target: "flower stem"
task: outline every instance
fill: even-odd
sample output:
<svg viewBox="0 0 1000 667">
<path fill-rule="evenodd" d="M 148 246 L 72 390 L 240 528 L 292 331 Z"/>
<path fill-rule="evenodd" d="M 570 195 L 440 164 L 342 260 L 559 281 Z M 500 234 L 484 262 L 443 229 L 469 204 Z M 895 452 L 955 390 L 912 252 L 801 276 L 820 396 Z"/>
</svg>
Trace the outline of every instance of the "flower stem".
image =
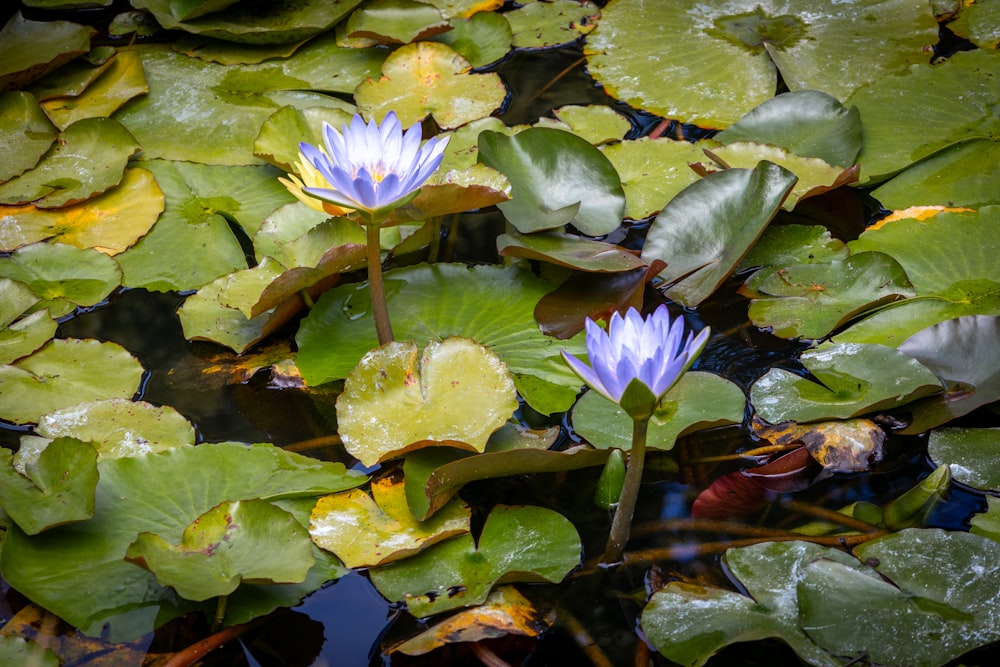
<svg viewBox="0 0 1000 667">
<path fill-rule="evenodd" d="M 367 266 L 369 282 L 371 307 L 380 346 L 393 341 L 394 338 L 385 297 L 380 254 L 380 225 L 372 218 L 368 218 L 365 222 L 367 233 Z"/>
<path fill-rule="evenodd" d="M 618 506 L 614 515 L 608 541 L 601 561 L 606 564 L 613 564 L 621 561 L 629 536 L 644 466 L 647 433 L 649 419 L 634 419 L 632 444 L 621 495 Z"/>
</svg>

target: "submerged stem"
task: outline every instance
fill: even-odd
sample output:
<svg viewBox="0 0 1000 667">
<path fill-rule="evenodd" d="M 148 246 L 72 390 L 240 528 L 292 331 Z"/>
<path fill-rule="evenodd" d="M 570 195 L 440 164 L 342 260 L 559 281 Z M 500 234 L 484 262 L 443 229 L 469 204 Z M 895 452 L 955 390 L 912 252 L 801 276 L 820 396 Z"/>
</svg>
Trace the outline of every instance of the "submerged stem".
<svg viewBox="0 0 1000 667">
<path fill-rule="evenodd" d="M 633 438 L 622 491 L 618 506 L 614 515 L 608 540 L 602 561 L 607 564 L 620 563 L 629 536 L 644 466 L 647 433 L 649 418 L 633 420 Z"/>
<path fill-rule="evenodd" d="M 380 225 L 372 218 L 367 218 L 365 222 L 367 233 L 367 264 L 372 312 L 380 346 L 393 341 L 394 338 L 385 297 L 380 254 Z"/>
</svg>

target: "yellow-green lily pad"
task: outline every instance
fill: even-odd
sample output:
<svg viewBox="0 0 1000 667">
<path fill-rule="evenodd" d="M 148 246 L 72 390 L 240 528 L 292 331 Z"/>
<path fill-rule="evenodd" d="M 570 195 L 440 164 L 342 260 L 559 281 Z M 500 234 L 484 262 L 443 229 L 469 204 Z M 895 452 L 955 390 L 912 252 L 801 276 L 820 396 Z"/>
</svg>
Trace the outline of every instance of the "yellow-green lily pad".
<svg viewBox="0 0 1000 667">
<path fill-rule="evenodd" d="M 90 50 L 90 40 L 96 33 L 95 29 L 66 21 L 34 21 L 26 19 L 18 10 L 0 31 L 0 92 L 22 87 Z"/>
<path fill-rule="evenodd" d="M 28 92 L 13 91 L 0 94 L 0 149 L 6 157 L 0 165 L 0 183 L 7 181 L 34 167 L 56 139 L 57 131 L 42 111 L 36 98 Z"/>
<path fill-rule="evenodd" d="M 76 121 L 86 118 L 110 116 L 130 99 L 148 92 L 149 88 L 144 75 L 141 58 L 136 52 L 122 51 L 109 60 L 99 77 L 79 95 L 55 97 L 44 100 L 41 104 L 49 118 L 61 129 L 65 129 Z"/>
<path fill-rule="evenodd" d="M 515 48 L 547 48 L 573 42 L 593 30 L 600 15 L 600 8 L 587 0 L 547 0 L 539 2 L 526 2 L 514 10 L 503 14 L 511 26 L 513 36 L 512 43 Z"/>
<path fill-rule="evenodd" d="M 366 354 L 346 379 L 344 391 L 337 400 L 338 425 L 345 449 L 367 466 L 421 447 L 436 445 L 451 445 L 482 452 L 490 434 L 504 425 L 518 406 L 516 390 L 506 366 L 494 352 L 470 339 L 453 337 L 440 342 L 429 341 L 421 354 L 413 342 L 388 343 Z"/>
</svg>

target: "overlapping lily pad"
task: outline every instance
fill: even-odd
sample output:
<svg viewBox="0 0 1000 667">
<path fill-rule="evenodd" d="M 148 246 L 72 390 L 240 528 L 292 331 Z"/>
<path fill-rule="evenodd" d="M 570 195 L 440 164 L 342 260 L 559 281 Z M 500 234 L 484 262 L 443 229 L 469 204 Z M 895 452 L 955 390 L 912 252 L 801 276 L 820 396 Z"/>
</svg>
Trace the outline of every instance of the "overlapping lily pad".
<svg viewBox="0 0 1000 667">
<path fill-rule="evenodd" d="M 22 87 L 41 77 L 78 56 L 89 51 L 91 38 L 97 33 L 95 29 L 67 21 L 36 21 L 25 19 L 19 10 L 10 19 L 0 32 L 0 92 Z"/>
<path fill-rule="evenodd" d="M 101 74 L 78 95 L 68 94 L 50 97 L 42 102 L 42 106 L 49 118 L 61 129 L 65 129 L 77 121 L 86 118 L 110 116 L 129 100 L 148 91 L 140 56 L 134 52 L 122 52 L 116 54 L 103 63 L 100 70 Z"/>
<path fill-rule="evenodd" d="M 56 129 L 42 111 L 36 98 L 28 92 L 13 91 L 0 94 L 0 147 L 8 158 L 0 166 L 0 183 L 9 180 L 34 167 L 56 139 L 57 134 Z"/>
<path fill-rule="evenodd" d="M 705 142 L 694 144 L 684 141 L 644 138 L 624 141 L 604 147 L 603 152 L 613 164 L 620 177 L 627 201 L 625 216 L 632 219 L 641 220 L 657 213 L 672 199 L 686 187 L 699 180 L 699 176 L 689 165 L 704 159 L 703 146 Z"/>
<path fill-rule="evenodd" d="M 512 34 L 510 24 L 502 15 L 486 11 L 479 11 L 465 18 L 452 18 L 449 23 L 452 29 L 431 39 L 446 44 L 459 53 L 475 68 L 481 67 L 498 60 L 507 54 L 511 46 Z"/>
</svg>

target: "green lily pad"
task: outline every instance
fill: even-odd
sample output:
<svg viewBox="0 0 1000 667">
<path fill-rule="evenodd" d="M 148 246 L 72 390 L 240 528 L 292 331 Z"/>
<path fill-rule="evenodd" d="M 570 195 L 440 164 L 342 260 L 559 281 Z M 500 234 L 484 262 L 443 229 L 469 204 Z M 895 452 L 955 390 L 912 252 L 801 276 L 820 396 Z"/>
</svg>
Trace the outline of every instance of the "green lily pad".
<svg viewBox="0 0 1000 667">
<path fill-rule="evenodd" d="M 951 427 L 934 429 L 930 434 L 928 442 L 928 454 L 937 465 L 946 465 L 950 467 L 955 480 L 984 491 L 1000 491 L 1000 428 L 967 428 Z"/>
<path fill-rule="evenodd" d="M 349 123 L 353 115 L 353 110 L 349 108 L 317 107 L 298 109 L 292 106 L 287 106 L 277 111 L 265 121 L 254 143 L 254 155 L 288 172 L 296 171 L 294 165 L 299 159 L 299 143 L 304 142 L 317 146 L 323 146 L 322 126 L 325 121 L 337 129 Z"/>
<path fill-rule="evenodd" d="M 976 3 L 968 6 L 963 3 L 960 7 L 957 18 L 949 23 L 948 27 L 956 34 L 968 39 L 981 48 L 986 49 L 995 49 L 1000 48 L 1000 10 L 995 3 Z"/>
<path fill-rule="evenodd" d="M 35 167 L 0 186 L 0 203 L 10 205 L 32 203 L 39 208 L 57 208 L 81 202 L 106 191 L 120 182 L 128 159 L 141 148 L 133 136 L 117 121 L 107 118 L 88 118 L 74 123 L 59 135 L 58 140 Z"/>
<path fill-rule="evenodd" d="M 940 380 L 929 369 L 907 355 L 888 347 L 870 344 L 836 344 L 828 343 L 803 353 L 799 360 L 818 382 L 782 369 L 773 368 L 753 384 L 750 391 L 750 402 L 763 419 L 773 424 L 785 421 L 809 422 L 830 419 L 844 419 L 900 406 L 942 390 Z"/>
<path fill-rule="evenodd" d="M 23 315 L 40 300 L 34 293 L 29 286 L 21 282 L 7 278 L 0 278 L 0 327 L 5 328 Z"/>
<path fill-rule="evenodd" d="M 361 0 L 276 0 L 264 3 L 237 3 L 226 12 L 202 14 L 198 11 L 177 11 L 177 0 L 135 0 L 132 4 L 135 8 L 148 10 L 165 29 L 178 30 L 240 43 L 257 44 L 277 44 L 300 41 L 324 31 L 336 24 L 359 4 Z"/>
<path fill-rule="evenodd" d="M 355 101 L 363 116 L 380 120 L 394 110 L 405 128 L 431 114 L 440 128 L 452 129 L 478 119 L 487 117 L 500 107 L 506 96 L 506 88 L 497 73 L 478 74 L 470 72 L 470 63 L 446 44 L 434 42 L 418 42 L 400 47 L 384 61 L 380 78 L 371 78 L 360 83 L 354 91 Z"/>
<path fill-rule="evenodd" d="M 504 15 L 486 11 L 479 11 L 465 18 L 455 17 L 448 22 L 452 29 L 429 39 L 446 44 L 464 57 L 473 68 L 479 68 L 494 62 L 505 56 L 511 49 L 512 32 L 510 24 Z"/>
<path fill-rule="evenodd" d="M 909 433 L 919 433 L 950 421 L 1000 399 L 1000 316 L 965 316 L 936 324 L 914 334 L 899 346 L 899 351 L 917 360 L 944 380 L 948 389 L 944 394 L 927 399 L 912 406 L 913 420 L 905 431 Z"/>
<path fill-rule="evenodd" d="M 441 174 L 453 171 L 463 171 L 477 164 L 479 149 L 479 135 L 485 131 L 489 131 L 512 135 L 524 130 L 530 126 L 522 125 L 509 127 L 498 118 L 492 116 L 473 121 L 444 135 L 449 137 L 449 142 L 444 154 L 441 164 L 436 174 Z"/>
<path fill-rule="evenodd" d="M 969 532 L 986 537 L 1000 543 L 1000 498 L 993 496 L 986 496 L 988 507 L 987 512 L 974 514 L 970 521 L 971 527 Z"/>
<path fill-rule="evenodd" d="M 769 226 L 755 244 L 746 254 L 737 268 L 738 272 L 754 268 L 760 268 L 741 286 L 741 293 L 751 297 L 760 296 L 757 286 L 775 272 L 789 265 L 838 261 L 846 259 L 850 254 L 846 245 L 838 239 L 834 239 L 827 228 L 817 225 L 788 224 Z"/>
<path fill-rule="evenodd" d="M 309 40 L 280 44 L 242 44 L 210 37 L 188 34 L 180 35 L 173 43 L 173 49 L 188 56 L 223 65 L 235 65 L 256 64 L 270 59 L 290 57 Z"/>
<path fill-rule="evenodd" d="M 179 543 L 175 545 L 155 532 L 140 532 L 126 552 L 126 560 L 141 566 L 154 574 L 159 585 L 172 587 L 182 598 L 199 601 L 230 594 L 243 583 L 272 584 L 289 584 L 302 583 L 315 563 L 308 532 L 292 515 L 264 500 L 248 500 L 223 502 L 201 515 L 186 527 Z"/>
<path fill-rule="evenodd" d="M 368 466 L 420 447 L 445 444 L 483 452 L 490 434 L 501 427 L 518 407 L 514 383 L 501 359 L 487 347 L 465 338 L 451 337 L 439 342 L 430 340 L 421 354 L 413 342 L 388 343 L 366 354 L 346 379 L 344 391 L 337 399 L 337 418 L 340 435 L 348 452 Z"/>
<path fill-rule="evenodd" d="M 59 243 L 37 243 L 20 248 L 6 258 L 0 259 L 0 276 L 20 281 L 29 287 L 41 300 L 34 309 L 47 308 L 55 318 L 71 313 L 75 308 L 93 306 L 104 299 L 121 284 L 122 278 L 121 272 L 116 262 L 105 254 L 92 249 L 82 249 Z"/>
<path fill-rule="evenodd" d="M 99 46 L 91 49 L 89 53 L 77 58 L 45 76 L 40 80 L 30 85 L 27 89 L 40 100 L 48 100 L 57 97 L 81 95 L 111 64 L 118 51 L 112 46 Z"/>
<path fill-rule="evenodd" d="M 484 454 L 472 454 L 467 451 L 444 447 L 428 448 L 408 454 L 404 463 L 406 490 L 410 511 L 419 518 L 425 519 L 438 511 L 468 482 L 518 475 L 561 472 L 603 465 L 609 455 L 607 451 L 576 447 L 563 451 L 552 451 L 545 447 L 525 446 L 505 448 L 496 444 L 492 438 Z"/>
<path fill-rule="evenodd" d="M 408 507 L 404 482 L 384 478 L 372 483 L 371 495 L 356 489 L 320 498 L 311 514 L 309 532 L 317 545 L 336 554 L 345 566 L 353 568 L 382 565 L 411 556 L 441 541 L 470 531 L 471 508 L 463 502 L 456 500 L 446 505 L 431 520 L 416 520 Z"/>
<path fill-rule="evenodd" d="M 502 257 L 518 257 L 549 262 L 565 267 L 583 271 L 613 273 L 628 271 L 645 267 L 646 263 L 634 254 L 616 245 L 584 239 L 578 236 L 551 232 L 526 235 L 503 234 L 497 238 L 497 249 Z"/>
<path fill-rule="evenodd" d="M 656 214 L 670 201 L 686 187 L 699 180 L 699 176 L 689 165 L 705 158 L 701 146 L 707 143 L 715 147 L 715 142 L 701 142 L 694 144 L 688 142 L 644 137 L 636 140 L 626 140 L 601 148 L 619 174 L 626 198 L 625 217 L 635 220 L 640 220 Z"/>
<path fill-rule="evenodd" d="M 126 51 L 117 54 L 104 65 L 98 78 L 85 88 L 82 94 L 59 97 L 52 97 L 43 101 L 42 106 L 49 118 L 61 129 L 65 129 L 74 123 L 85 118 L 110 116 L 129 100 L 136 96 L 146 94 L 149 90 L 143 71 L 141 59 L 137 53 Z"/>
<path fill-rule="evenodd" d="M 498 204 L 505 217 L 522 233 L 553 229 L 572 224 L 584 234 L 592 236 L 607 234 L 619 226 L 624 212 L 625 198 L 618 176 L 609 160 L 587 141 L 571 133 L 545 128 L 532 128 L 510 137 L 501 133 L 483 132 L 479 138 L 479 160 L 506 175 L 512 186 L 512 200 Z"/>
<path fill-rule="evenodd" d="M 549 0 L 542 2 L 528 2 L 502 16 L 510 23 L 513 36 L 512 43 L 514 47 L 527 49 L 552 47 L 573 42 L 593 30 L 601 13 L 598 6 L 586 0 Z"/>
<path fill-rule="evenodd" d="M 801 624 L 815 641 L 837 655 L 855 655 L 864 651 L 875 663 L 929 667 L 944 665 L 974 648 L 999 640 L 1000 632 L 990 620 L 1000 607 L 1000 543 L 970 533 L 909 529 L 855 547 L 857 558 L 873 563 L 884 580 L 824 560 L 810 566 L 798 589 Z M 874 618 L 870 610 L 879 610 Z"/>
<path fill-rule="evenodd" d="M 0 662 L 5 662 L 12 665 L 31 665 L 35 667 L 59 667 L 61 663 L 59 659 L 52 650 L 43 647 L 20 636 L 0 636 Z"/>
<path fill-rule="evenodd" d="M 289 453 L 269 445 L 246 446 L 235 442 L 176 448 L 147 456 L 102 460 L 98 465 L 100 475 L 93 518 L 31 538 L 16 528 L 8 530 L 0 560 L 6 582 L 32 600 L 88 634 L 109 636 L 110 642 L 133 639 L 193 607 L 179 600 L 174 592 L 157 584 L 152 574 L 124 560 L 128 547 L 142 532 L 154 532 L 170 542 L 179 542 L 188 525 L 219 503 L 256 499 L 275 501 L 280 498 L 314 497 L 355 487 L 366 480 L 364 476 L 349 472 L 340 464 L 324 462 Z M 325 582 L 311 576 L 303 585 L 262 586 L 244 594 L 256 599 L 240 599 L 242 588 L 229 598 L 227 622 L 241 622 L 240 605 L 254 603 L 256 610 L 290 605 Z M 330 569 L 319 561 L 316 568 Z"/>
<path fill-rule="evenodd" d="M 751 142 L 781 147 L 798 156 L 818 158 L 833 166 L 848 167 L 854 164 L 861 147 L 861 116 L 856 108 L 846 108 L 833 96 L 814 90 L 803 90 L 781 94 L 764 102 L 751 110 L 737 122 L 712 138 L 724 145 L 740 142 Z"/>
<path fill-rule="evenodd" d="M 642 255 L 647 262 L 657 259 L 664 261 L 668 267 L 658 275 L 670 285 L 665 293 L 675 301 L 691 308 L 706 299 L 729 275 L 752 244 L 763 232 L 797 181 L 795 175 L 777 165 L 764 161 L 752 169 L 730 169 L 709 175 L 687 187 L 662 210 L 650 227 Z"/>
<path fill-rule="evenodd" d="M 433 218 L 487 207 L 504 202 L 510 199 L 511 186 L 506 177 L 497 171 L 481 164 L 475 164 L 463 171 L 450 170 L 444 173 L 439 169 L 420 189 L 418 195 L 409 203 L 395 210 L 383 224 L 383 228 L 403 224 L 426 221 Z"/>
<path fill-rule="evenodd" d="M 176 52 L 167 44 L 147 44 L 127 47 L 140 55 L 150 90 L 148 94 L 132 100 L 116 113 L 115 117 L 133 133 L 143 148 L 142 159 L 183 160 L 208 164 L 243 165 L 260 164 L 253 154 L 254 142 L 265 121 L 280 108 L 287 106 L 344 108 L 346 104 L 326 93 L 350 93 L 360 81 L 377 73 L 385 53 L 374 49 L 343 49 L 336 46 L 332 35 L 324 35 L 309 42 L 287 59 L 256 64 L 226 66 L 193 58 Z"/>
<path fill-rule="evenodd" d="M 179 21 L 183 21 L 192 19 L 222 10 L 237 3 L 240 0 L 170 0 L 169 7 L 172 17 Z"/>
<path fill-rule="evenodd" d="M 253 235 L 267 216 L 280 206 L 295 199 L 275 178 L 279 172 L 273 167 L 230 167 L 155 160 L 143 163 L 154 175 L 166 198 L 165 210 L 149 234 L 117 258 L 125 275 L 125 286 L 165 291 L 197 289 L 221 276 L 246 267 L 245 253 L 230 228 L 229 219 L 236 221 L 248 235 Z M 191 248 L 210 248 L 211 252 L 192 252 Z"/>
<path fill-rule="evenodd" d="M 885 208 L 900 209 L 916 206 L 980 207 L 1000 204 L 1000 196 L 997 192 L 996 184 L 1000 178 L 1000 139 L 981 138 L 955 143 L 908 168 L 872 192 Z"/>
<path fill-rule="evenodd" d="M 1000 83 L 996 76 L 1000 61 L 1000 53 L 981 50 L 955 53 L 940 65 L 917 64 L 858 91 L 844 102 L 857 107 L 864 121 L 863 149 L 859 159 L 864 182 L 878 182 L 954 143 L 977 137 L 996 136 L 1000 130 L 1000 117 L 991 110 L 1000 102 Z M 963 103 L 957 107 L 953 103 L 960 95 Z"/>
<path fill-rule="evenodd" d="M 55 339 L 33 354 L 10 365 L 0 366 L 0 418 L 19 423 L 36 422 L 45 414 L 86 401 L 110 398 L 131 398 L 138 389 L 143 373 L 142 365 L 123 348 L 115 343 L 86 339 Z"/>
<path fill-rule="evenodd" d="M 0 215 L 8 224 L 0 225 L 0 250 L 11 251 L 26 245 L 47 240 L 82 248 L 93 248 L 110 255 L 117 255 L 133 245 L 153 227 L 164 207 L 164 196 L 151 172 L 137 168 L 126 168 L 119 184 L 100 195 L 78 204 L 57 209 L 42 209 L 32 205 L 13 207 L 0 206 Z"/>
<path fill-rule="evenodd" d="M 534 306 L 553 286 L 526 269 L 514 267 L 480 266 L 470 269 L 462 265 L 438 263 L 392 270 L 385 273 L 386 294 L 397 340 L 439 340 L 449 336 L 464 336 L 492 348 L 512 373 L 538 378 L 540 382 L 578 389 L 581 383 L 561 358 L 560 349 L 575 354 L 583 352 L 583 340 L 561 341 L 542 335 L 533 317 Z M 296 338 L 298 345 L 297 363 L 307 383 L 315 385 L 346 377 L 365 354 L 378 345 L 369 310 L 367 286 L 342 285 L 325 293 L 302 323 Z M 529 403 L 531 393 L 525 394 L 524 385 L 518 384 Z M 491 303 L 490 309 L 482 309 L 482 303 Z"/>
<path fill-rule="evenodd" d="M 539 127 L 549 127 L 574 133 L 596 146 L 613 142 L 620 142 L 632 128 L 628 120 L 612 108 L 604 105 L 595 104 L 586 106 L 568 105 L 553 110 L 554 119 L 542 116 L 534 126 Z"/>
<path fill-rule="evenodd" d="M 681 435 L 719 426 L 737 424 L 742 421 L 746 405 L 746 397 L 737 385 L 717 375 L 692 370 L 684 374 L 675 386 L 664 397 L 649 422 L 646 445 L 651 449 L 671 450 Z M 572 424 L 575 432 L 595 447 L 603 449 L 614 448 L 630 452 L 632 443 L 633 421 L 623 409 L 592 391 L 588 391 L 577 403 L 572 412 Z"/>
<path fill-rule="evenodd" d="M 82 403 L 50 412 L 39 419 L 36 433 L 47 438 L 72 437 L 92 445 L 97 451 L 99 459 L 135 456 L 182 446 L 194 446 L 196 439 L 194 427 L 175 409 L 169 406 L 156 406 L 146 402 L 116 398 Z M 24 463 L 24 446 L 17 453 L 18 462 Z"/>
<path fill-rule="evenodd" d="M 853 254 L 845 259 L 822 263 L 792 264 L 768 273 L 762 279 L 754 281 L 756 297 L 751 302 L 748 314 L 751 322 L 760 328 L 768 327 L 775 335 L 785 338 L 801 337 L 819 339 L 856 317 L 888 303 L 915 295 L 905 272 L 891 256 L 875 252 Z"/>
<path fill-rule="evenodd" d="M 56 130 L 41 109 L 36 98 L 28 92 L 14 91 L 0 94 L 0 149 L 7 158 L 0 167 L 0 183 L 7 181 L 34 167 L 55 141 L 57 134 Z"/>
<path fill-rule="evenodd" d="M 365 40 L 365 46 L 377 44 L 405 44 L 424 39 L 449 30 L 449 26 L 439 10 L 428 4 L 414 0 L 372 0 L 353 12 L 341 28 L 346 37 Z"/>
<path fill-rule="evenodd" d="M 673 3 L 670 17 L 665 17 L 658 6 L 641 0 L 616 0 L 604 8 L 596 30 L 587 37 L 588 69 L 612 96 L 659 115 L 710 128 L 725 128 L 775 94 L 778 71 L 790 90 L 820 90 L 842 100 L 856 90 L 906 66 L 927 59 L 922 47 L 937 42 L 937 26 L 929 6 L 920 0 L 896 0 L 846 5 L 831 1 L 818 3 L 811 0 L 751 0 L 707 6 L 697 0 Z"/>
<path fill-rule="evenodd" d="M 35 535 L 56 526 L 89 519 L 94 513 L 94 494 L 98 481 L 96 453 L 92 447 L 72 438 L 61 438 L 52 442 L 38 458 L 26 467 L 23 475 L 11 466 L 11 450 L 0 447 L 0 506 L 27 535 Z"/>
<path fill-rule="evenodd" d="M 496 584 L 523 581 L 559 583 L 579 563 L 581 552 L 580 539 L 574 526 L 557 512 L 540 507 L 499 505 L 495 507 L 487 518 L 477 542 L 469 535 L 452 538 L 405 560 L 371 569 L 369 574 L 374 585 L 387 599 L 405 602 L 409 613 L 420 618 L 451 609 L 479 604 L 485 601 L 491 588 Z"/>
<path fill-rule="evenodd" d="M 0 364 L 10 364 L 33 353 L 54 337 L 58 324 L 46 310 L 34 312 L 0 329 Z M 10 282 L 6 279 L 0 279 L 0 283 Z M 0 288 L 0 293 L 5 292 Z"/>
<path fill-rule="evenodd" d="M 22 87 L 90 50 L 90 39 L 96 34 L 96 30 L 67 21 L 34 21 L 25 19 L 19 11 L 13 15 L 0 32 L 0 92 Z"/>
</svg>

